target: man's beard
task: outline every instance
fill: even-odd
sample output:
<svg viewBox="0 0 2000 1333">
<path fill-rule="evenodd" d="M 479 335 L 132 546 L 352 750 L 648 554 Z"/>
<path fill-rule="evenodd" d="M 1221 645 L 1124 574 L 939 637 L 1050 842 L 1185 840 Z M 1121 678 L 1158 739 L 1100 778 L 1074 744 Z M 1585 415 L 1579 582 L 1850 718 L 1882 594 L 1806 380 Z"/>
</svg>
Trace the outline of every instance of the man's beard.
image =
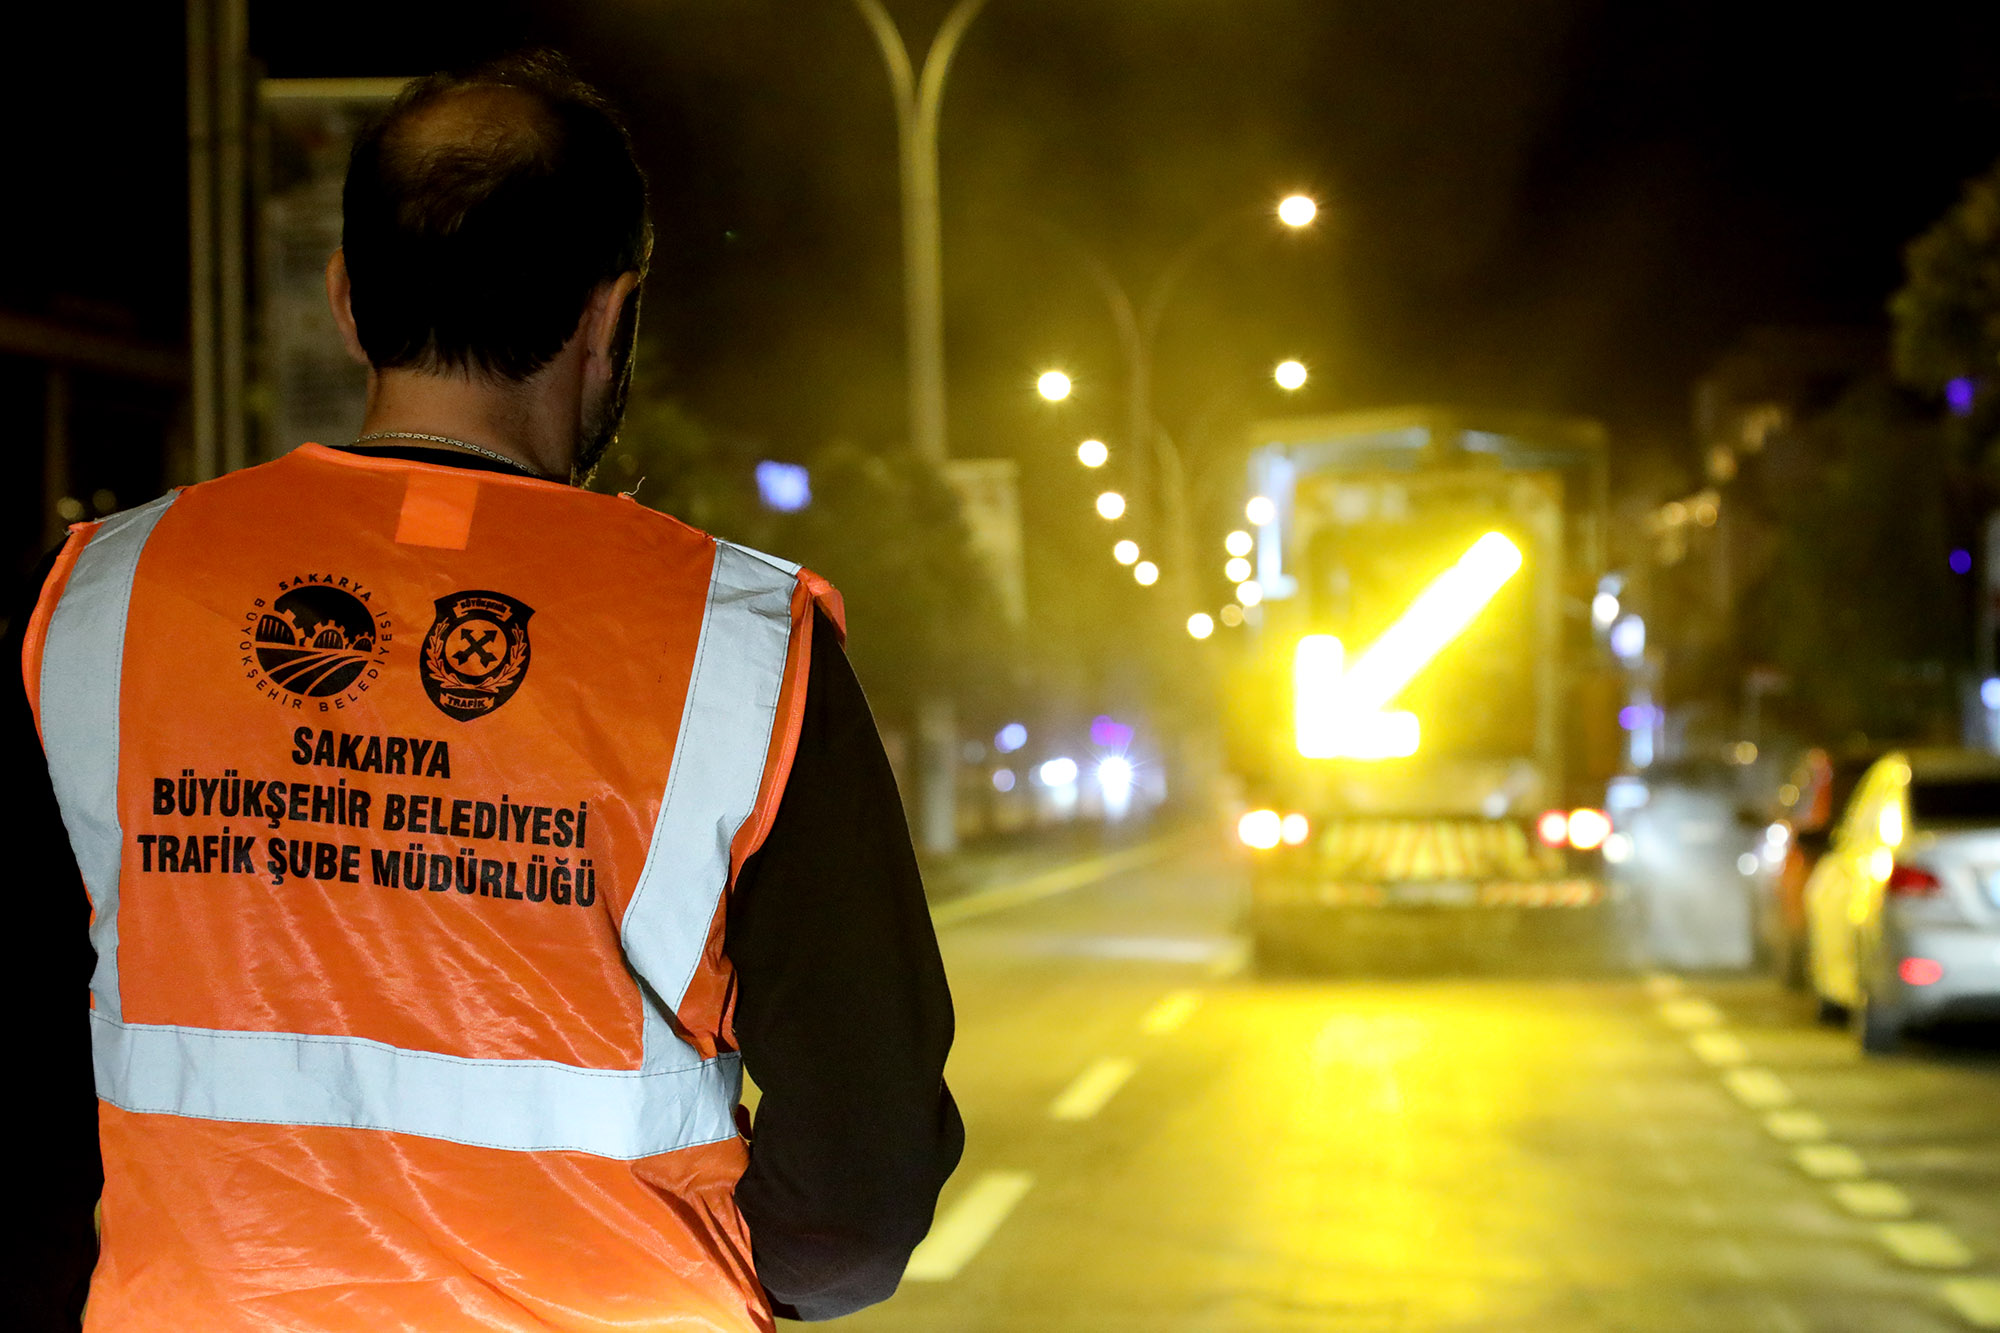
<svg viewBox="0 0 2000 1333">
<path fill-rule="evenodd" d="M 636 287 L 628 298 L 614 335 L 612 352 L 617 368 L 611 380 L 598 400 L 586 407 L 580 427 L 571 475 L 571 484 L 581 487 L 588 485 L 596 468 L 617 437 L 628 402 L 635 359 L 639 293 Z"/>
</svg>

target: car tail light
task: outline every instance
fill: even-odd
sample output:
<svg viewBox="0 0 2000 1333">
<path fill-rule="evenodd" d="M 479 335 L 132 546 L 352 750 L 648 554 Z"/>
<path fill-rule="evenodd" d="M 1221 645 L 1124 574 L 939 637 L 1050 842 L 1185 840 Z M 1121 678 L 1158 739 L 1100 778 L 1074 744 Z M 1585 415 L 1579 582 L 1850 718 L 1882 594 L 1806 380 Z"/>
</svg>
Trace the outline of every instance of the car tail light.
<svg viewBox="0 0 2000 1333">
<path fill-rule="evenodd" d="M 1926 896 L 1938 893 L 1942 886 L 1936 875 L 1923 868 L 1898 862 L 1892 865 L 1884 887 L 1888 894 L 1896 896 Z"/>
<path fill-rule="evenodd" d="M 1283 816 L 1280 825 L 1280 834 L 1282 842 L 1289 846 L 1299 846 L 1306 842 L 1310 832 L 1310 825 L 1306 816 L 1299 813 L 1289 813 Z"/>
<path fill-rule="evenodd" d="M 1589 851 L 1600 847 L 1612 830 L 1611 822 L 1604 812 L 1593 808 L 1581 808 L 1570 812 L 1567 821 L 1567 831 L 1569 846 L 1578 850 Z"/>
<path fill-rule="evenodd" d="M 1906 983 L 1913 986 L 1927 986 L 1942 980 L 1944 969 L 1939 961 L 1922 957 L 1907 957 L 1901 961 L 1898 967 L 1898 976 Z"/>
<path fill-rule="evenodd" d="M 1547 810 L 1539 817 L 1536 823 L 1537 837 L 1548 847 L 1561 847 L 1567 842 L 1570 816 L 1562 810 Z"/>
</svg>

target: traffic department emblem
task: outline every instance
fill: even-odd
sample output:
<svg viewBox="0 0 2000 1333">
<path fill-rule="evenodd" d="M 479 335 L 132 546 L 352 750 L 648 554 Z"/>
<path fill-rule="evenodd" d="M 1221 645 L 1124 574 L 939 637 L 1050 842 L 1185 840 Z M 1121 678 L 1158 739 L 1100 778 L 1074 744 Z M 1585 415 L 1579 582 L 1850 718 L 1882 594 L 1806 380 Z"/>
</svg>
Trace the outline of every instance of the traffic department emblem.
<svg viewBox="0 0 2000 1333">
<path fill-rule="evenodd" d="M 534 609 L 515 598 L 486 589 L 454 592 L 436 600 L 436 618 L 425 640 L 421 658 L 421 673 L 426 693 L 440 710 L 457 721 L 467 721 L 492 713 L 509 700 L 523 681 L 531 658 L 527 625 Z"/>
</svg>

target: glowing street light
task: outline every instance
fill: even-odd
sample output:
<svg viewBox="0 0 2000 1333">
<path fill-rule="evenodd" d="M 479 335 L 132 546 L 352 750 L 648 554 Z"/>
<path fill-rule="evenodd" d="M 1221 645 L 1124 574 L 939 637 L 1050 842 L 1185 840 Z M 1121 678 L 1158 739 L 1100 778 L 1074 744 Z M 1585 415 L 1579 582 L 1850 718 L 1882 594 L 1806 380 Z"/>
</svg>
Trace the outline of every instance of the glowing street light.
<svg viewBox="0 0 2000 1333">
<path fill-rule="evenodd" d="M 1037 381 L 1037 390 L 1044 399 L 1051 402 L 1058 402 L 1067 398 L 1072 390 L 1072 382 L 1069 376 L 1058 370 L 1049 370 L 1040 375 Z"/>
<path fill-rule="evenodd" d="M 1243 608 L 1239 604 L 1231 603 L 1221 608 L 1220 619 L 1223 625 L 1233 628 L 1241 626 L 1245 619 Z"/>
<path fill-rule="evenodd" d="M 1317 216 L 1317 205 L 1313 199 L 1303 194 L 1295 194 L 1282 199 L 1277 208 L 1278 217 L 1284 225 L 1296 229 L 1310 225 Z"/>
<path fill-rule="evenodd" d="M 1263 597 L 1263 591 L 1258 581 L 1246 579 L 1238 584 L 1235 590 L 1238 602 L 1246 608 L 1258 605 Z"/>
<path fill-rule="evenodd" d="M 1288 391 L 1294 391 L 1300 388 L 1307 382 L 1308 376 L 1307 368 L 1299 360 L 1289 359 L 1279 363 L 1275 368 L 1273 374 L 1275 380 L 1280 387 Z"/>
<path fill-rule="evenodd" d="M 1139 559 L 1140 549 L 1137 543 L 1129 539 L 1124 539 L 1116 543 L 1113 548 L 1114 559 L 1121 565 L 1131 566 Z"/>
<path fill-rule="evenodd" d="M 1196 640 L 1205 640 L 1213 634 L 1215 629 L 1215 620 L 1206 613 L 1197 612 L 1190 616 L 1186 623 L 1187 633 Z"/>
<path fill-rule="evenodd" d="M 1096 498 L 1095 507 L 1101 517 L 1107 520 L 1116 520 L 1124 514 L 1126 509 L 1126 502 L 1121 493 L 1114 491 L 1105 491 Z"/>
<path fill-rule="evenodd" d="M 1252 497 L 1245 505 L 1245 515 L 1249 522 L 1257 526 L 1263 526 L 1273 522 L 1277 516 L 1276 504 L 1268 497 L 1260 495 Z"/>
<path fill-rule="evenodd" d="M 1077 457 L 1084 467 L 1095 469 L 1102 466 L 1108 461 L 1109 451 L 1103 440 L 1087 439 L 1080 443 L 1077 449 Z"/>
<path fill-rule="evenodd" d="M 1225 574 L 1231 583 L 1241 583 L 1252 578 L 1252 566 L 1249 560 L 1241 556 L 1230 559 L 1225 566 Z"/>
<path fill-rule="evenodd" d="M 1237 530 L 1229 533 L 1224 540 L 1226 552 L 1233 557 L 1248 557 L 1254 546 L 1254 540 L 1248 532 Z"/>
<path fill-rule="evenodd" d="M 1153 561 L 1143 560 L 1137 563 L 1134 568 L 1134 576 L 1137 582 L 1143 586 L 1152 586 L 1159 580 L 1159 569 Z"/>
</svg>

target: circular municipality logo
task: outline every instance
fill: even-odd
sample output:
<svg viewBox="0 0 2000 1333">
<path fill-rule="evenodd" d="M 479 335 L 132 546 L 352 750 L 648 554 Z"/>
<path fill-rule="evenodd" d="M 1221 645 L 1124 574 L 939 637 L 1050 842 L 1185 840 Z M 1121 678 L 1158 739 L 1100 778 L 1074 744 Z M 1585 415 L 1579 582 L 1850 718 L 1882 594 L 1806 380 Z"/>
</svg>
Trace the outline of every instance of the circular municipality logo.
<svg viewBox="0 0 2000 1333">
<path fill-rule="evenodd" d="M 493 712 L 510 699 L 524 680 L 531 656 L 527 625 L 534 609 L 512 596 L 488 590 L 462 590 L 436 600 L 436 618 L 425 640 L 420 669 L 427 694 L 439 709 L 456 720 L 467 721 Z"/>
<path fill-rule="evenodd" d="M 349 579 L 294 580 L 270 603 L 258 598 L 253 611 L 252 643 L 256 662 L 265 677 L 280 690 L 312 698 L 324 698 L 346 692 L 370 665 L 387 651 L 380 630 L 386 627 L 386 616 L 377 619 Z"/>
</svg>

